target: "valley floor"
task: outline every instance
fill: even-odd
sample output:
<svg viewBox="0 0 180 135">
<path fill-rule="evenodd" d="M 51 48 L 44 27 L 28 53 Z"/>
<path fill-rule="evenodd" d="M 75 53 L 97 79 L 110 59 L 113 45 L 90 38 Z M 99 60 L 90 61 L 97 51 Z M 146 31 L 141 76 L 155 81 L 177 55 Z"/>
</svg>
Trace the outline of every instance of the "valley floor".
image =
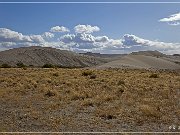
<svg viewBox="0 0 180 135">
<path fill-rule="evenodd" d="M 86 69 L 56 69 L 52 68 L 48 69 L 36 68 L 12 68 L 6 69 L 0 68 L 0 132 L 30 131 L 35 132 L 48 131 L 57 132 L 55 131 L 66 132 L 116 132 L 121 131 L 140 132 L 144 131 L 153 132 L 160 132 L 165 131 L 180 132 L 178 128 L 180 124 L 180 72 L 174 71 L 155 71 L 123 69 L 108 69 L 104 70 Z M 175 125 L 177 129 L 169 129 L 170 125 Z"/>
</svg>

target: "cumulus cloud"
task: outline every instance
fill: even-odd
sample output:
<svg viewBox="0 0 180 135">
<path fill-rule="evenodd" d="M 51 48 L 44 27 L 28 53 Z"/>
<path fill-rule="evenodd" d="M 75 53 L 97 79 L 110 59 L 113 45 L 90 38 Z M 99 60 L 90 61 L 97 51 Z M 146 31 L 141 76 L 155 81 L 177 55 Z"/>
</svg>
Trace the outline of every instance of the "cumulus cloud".
<svg viewBox="0 0 180 135">
<path fill-rule="evenodd" d="M 74 46 L 70 46 L 76 48 L 76 50 L 79 49 L 87 49 L 97 50 L 101 50 L 106 49 L 104 50 L 111 49 L 118 49 L 122 48 L 122 45 L 121 40 L 118 40 L 110 39 L 106 36 L 98 36 L 96 37 L 90 34 L 84 33 L 79 33 L 75 34 L 68 34 L 64 35 L 61 37 L 60 37 L 59 41 L 63 41 L 61 42 L 68 44 L 72 44 L 70 45 L 74 44 Z M 91 50 L 87 50 L 89 51 Z"/>
<path fill-rule="evenodd" d="M 175 25 L 173 26 L 180 25 L 180 12 L 175 14 L 168 16 L 170 17 L 160 19 L 159 21 L 162 22 L 166 22 L 170 25 Z"/>
<path fill-rule="evenodd" d="M 42 35 L 43 37 L 44 38 L 50 39 L 54 37 L 54 34 L 49 32 L 46 32 Z"/>
<path fill-rule="evenodd" d="M 29 36 L 31 40 L 35 43 L 41 43 L 45 42 L 44 38 L 40 35 L 31 35 Z"/>
<path fill-rule="evenodd" d="M 59 38 L 59 41 L 61 41 L 65 43 L 69 43 L 74 41 L 75 37 L 75 35 L 73 34 L 65 34 L 67 35 L 63 35 L 63 36 Z"/>
<path fill-rule="evenodd" d="M 0 28 L 0 40 L 4 42 L 17 42 L 15 41 L 22 42 L 32 42 L 31 38 L 29 36 L 25 36 L 21 33 L 16 32 L 6 28 Z"/>
<path fill-rule="evenodd" d="M 63 42 L 63 43 L 70 44 L 75 44 L 71 47 L 82 49 L 88 49 L 86 48 L 90 49 L 95 48 L 94 41 L 95 43 L 95 37 L 93 35 L 84 33 L 77 33 L 79 34 L 74 35 L 76 34 L 69 34 L 62 36 L 59 40 Z"/>
<path fill-rule="evenodd" d="M 90 34 L 82 33 L 77 33 L 79 34 L 74 35 L 76 34 L 71 34 L 63 35 L 61 38 L 60 36 L 60 40 L 64 42 L 65 43 L 72 43 L 70 42 L 79 43 L 85 43 L 83 44 L 89 43 L 93 43 L 95 41 L 95 37 Z"/>
<path fill-rule="evenodd" d="M 25 46 L 36 46 L 42 44 L 46 42 L 42 35 L 24 35 L 21 33 L 5 28 L 0 28 L 0 48 L 13 48 Z"/>
<path fill-rule="evenodd" d="M 67 28 L 63 26 L 57 26 L 53 27 L 49 30 L 52 32 L 69 32 L 71 31 Z"/>
<path fill-rule="evenodd" d="M 70 34 L 62 35 L 64 36 L 60 37 L 60 40 L 64 42 L 65 43 L 75 42 L 78 43 L 91 43 L 100 42 L 104 43 L 109 41 L 109 38 L 106 36 L 98 36 L 96 37 L 90 34 L 82 33 L 79 33 L 75 34 Z"/>
<path fill-rule="evenodd" d="M 141 50 L 155 50 L 164 51 L 178 49 L 180 50 L 180 43 L 169 43 L 154 41 L 149 40 L 141 38 L 131 34 L 125 34 L 122 38 L 116 39 L 111 39 L 106 36 L 94 36 L 90 34 L 84 33 L 78 33 L 76 34 L 66 34 L 59 38 L 59 41 L 63 42 L 65 44 L 71 44 L 71 48 L 78 50 L 78 49 L 82 51 L 99 51 L 101 52 L 106 51 L 107 53 L 107 50 L 111 51 L 115 50 L 118 51 L 126 50 L 126 52 L 136 51 Z"/>
<path fill-rule="evenodd" d="M 130 34 L 126 34 L 123 36 L 122 43 L 125 46 L 130 50 L 131 48 L 133 52 L 134 50 L 138 49 L 137 50 L 141 49 L 140 50 L 146 49 L 144 50 L 151 49 L 149 50 L 153 49 L 152 50 L 156 49 L 160 51 L 170 50 L 175 49 L 180 49 L 180 43 L 169 43 L 154 41 L 149 40 L 137 37 L 137 36 Z"/>
<path fill-rule="evenodd" d="M 0 47 L 8 48 L 11 47 L 18 45 L 14 42 L 0 42 Z"/>
<path fill-rule="evenodd" d="M 96 42 L 103 42 L 104 43 L 109 41 L 109 38 L 106 36 L 97 36 L 95 39 Z"/>
<path fill-rule="evenodd" d="M 24 35 L 21 33 L 13 31 L 9 29 L 4 28 L 0 28 L 0 38 L 1 42 L 26 42 L 39 43 L 44 42 L 44 40 L 42 36 L 40 35 Z"/>
<path fill-rule="evenodd" d="M 75 25 L 74 29 L 76 33 L 91 33 L 99 31 L 101 29 L 97 26 L 85 25 L 80 25 L 80 24 L 76 26 Z"/>
<path fill-rule="evenodd" d="M 180 54 L 180 43 L 168 43 L 150 40 L 145 39 L 139 37 L 132 34 L 126 34 L 121 38 L 116 39 L 108 38 L 110 37 L 104 35 L 102 36 L 95 36 L 92 34 L 92 30 L 88 32 L 77 33 L 73 34 L 65 34 L 58 38 L 56 38 L 55 33 L 47 32 L 46 32 L 41 35 L 24 35 L 21 33 L 5 28 L 0 28 L 0 50 L 4 50 L 6 48 L 14 48 L 28 46 L 38 46 L 51 47 L 81 52 L 88 51 L 98 52 L 105 53 L 114 53 L 123 52 L 125 53 L 134 51 L 147 50 L 158 50 L 166 53 L 179 52 Z"/>
</svg>

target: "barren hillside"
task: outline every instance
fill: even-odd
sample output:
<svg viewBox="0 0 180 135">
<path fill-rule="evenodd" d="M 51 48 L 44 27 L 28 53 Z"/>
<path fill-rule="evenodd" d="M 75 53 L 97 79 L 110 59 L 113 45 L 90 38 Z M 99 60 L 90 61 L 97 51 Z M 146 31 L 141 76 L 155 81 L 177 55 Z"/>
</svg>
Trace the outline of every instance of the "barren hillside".
<svg viewBox="0 0 180 135">
<path fill-rule="evenodd" d="M 176 69 L 180 69 L 180 65 L 179 65 L 175 63 L 160 57 L 156 57 L 143 55 L 137 55 L 139 54 L 135 55 L 131 54 L 129 55 L 124 57 L 119 59 L 120 60 L 111 61 L 113 62 L 106 63 L 102 65 L 97 67 L 98 68 L 130 68 L 143 69 L 141 68 L 146 69 L 168 69 L 172 70 Z"/>
<path fill-rule="evenodd" d="M 161 57 L 166 56 L 166 55 L 156 50 L 154 51 L 149 51 L 151 50 L 147 51 L 143 51 L 133 52 L 130 54 L 137 55 L 144 55 L 148 56 Z"/>
<path fill-rule="evenodd" d="M 4 63 L 6 63 L 12 66 L 14 66 L 19 62 L 21 62 L 28 66 L 30 65 L 37 66 L 41 66 L 45 64 L 50 64 L 62 66 L 67 67 L 85 67 L 92 66 L 104 63 L 106 61 L 100 58 L 96 58 L 91 56 L 87 56 L 74 53 L 69 51 L 46 47 L 39 47 L 35 46 L 33 47 L 28 47 L 18 48 L 0 52 L 0 65 Z"/>
</svg>

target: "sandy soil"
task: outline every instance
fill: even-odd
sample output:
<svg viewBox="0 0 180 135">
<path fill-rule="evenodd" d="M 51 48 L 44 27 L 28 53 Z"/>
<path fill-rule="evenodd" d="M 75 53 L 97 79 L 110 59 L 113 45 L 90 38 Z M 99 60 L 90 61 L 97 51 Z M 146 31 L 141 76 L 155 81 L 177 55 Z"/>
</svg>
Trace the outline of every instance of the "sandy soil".
<svg viewBox="0 0 180 135">
<path fill-rule="evenodd" d="M 147 69 L 170 69 L 168 70 L 180 69 L 180 65 L 174 63 L 164 59 L 150 56 L 140 55 L 130 55 L 126 56 L 118 60 L 106 63 L 102 65 L 96 67 L 99 68 L 130 68 Z"/>
</svg>

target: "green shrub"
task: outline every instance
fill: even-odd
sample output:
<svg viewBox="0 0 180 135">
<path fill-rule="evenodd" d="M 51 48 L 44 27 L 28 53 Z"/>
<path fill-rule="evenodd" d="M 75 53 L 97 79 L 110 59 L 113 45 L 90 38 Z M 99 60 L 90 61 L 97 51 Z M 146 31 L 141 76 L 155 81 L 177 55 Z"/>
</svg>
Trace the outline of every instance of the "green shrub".
<svg viewBox="0 0 180 135">
<path fill-rule="evenodd" d="M 5 63 L 1 65 L 1 68 L 11 68 L 11 66 Z"/>
<path fill-rule="evenodd" d="M 151 78 L 158 78 L 159 77 L 158 74 L 152 74 L 148 77 Z"/>
<path fill-rule="evenodd" d="M 41 67 L 44 68 L 54 68 L 55 66 L 51 64 L 45 64 Z"/>
<path fill-rule="evenodd" d="M 45 96 L 50 97 L 51 97 L 56 95 L 56 92 L 51 90 L 48 90 L 45 94 Z"/>
<path fill-rule="evenodd" d="M 93 73 L 91 76 L 90 74 L 90 79 L 95 79 L 96 77 L 95 73 L 94 75 Z"/>
<path fill-rule="evenodd" d="M 69 69 L 78 68 L 82 68 L 82 66 L 76 66 L 74 65 L 75 66 L 70 65 L 72 66 L 68 65 L 70 66 L 66 65 L 56 65 L 55 68 L 65 68 Z"/>
<path fill-rule="evenodd" d="M 16 64 L 18 68 L 22 68 L 27 66 L 25 65 L 21 62 L 19 62 Z"/>
<path fill-rule="evenodd" d="M 53 76 L 58 77 L 59 76 L 58 72 L 54 73 L 53 72 Z"/>
<path fill-rule="evenodd" d="M 93 75 L 93 72 L 88 70 L 89 71 L 86 71 L 82 72 L 82 76 L 88 76 Z"/>
<path fill-rule="evenodd" d="M 27 70 L 27 67 L 22 67 L 22 69 Z"/>
<path fill-rule="evenodd" d="M 117 84 L 118 85 L 125 85 L 125 82 L 123 80 L 119 80 Z"/>
<path fill-rule="evenodd" d="M 31 64 L 30 66 L 29 64 L 29 67 L 33 67 L 35 66 Z"/>
</svg>

